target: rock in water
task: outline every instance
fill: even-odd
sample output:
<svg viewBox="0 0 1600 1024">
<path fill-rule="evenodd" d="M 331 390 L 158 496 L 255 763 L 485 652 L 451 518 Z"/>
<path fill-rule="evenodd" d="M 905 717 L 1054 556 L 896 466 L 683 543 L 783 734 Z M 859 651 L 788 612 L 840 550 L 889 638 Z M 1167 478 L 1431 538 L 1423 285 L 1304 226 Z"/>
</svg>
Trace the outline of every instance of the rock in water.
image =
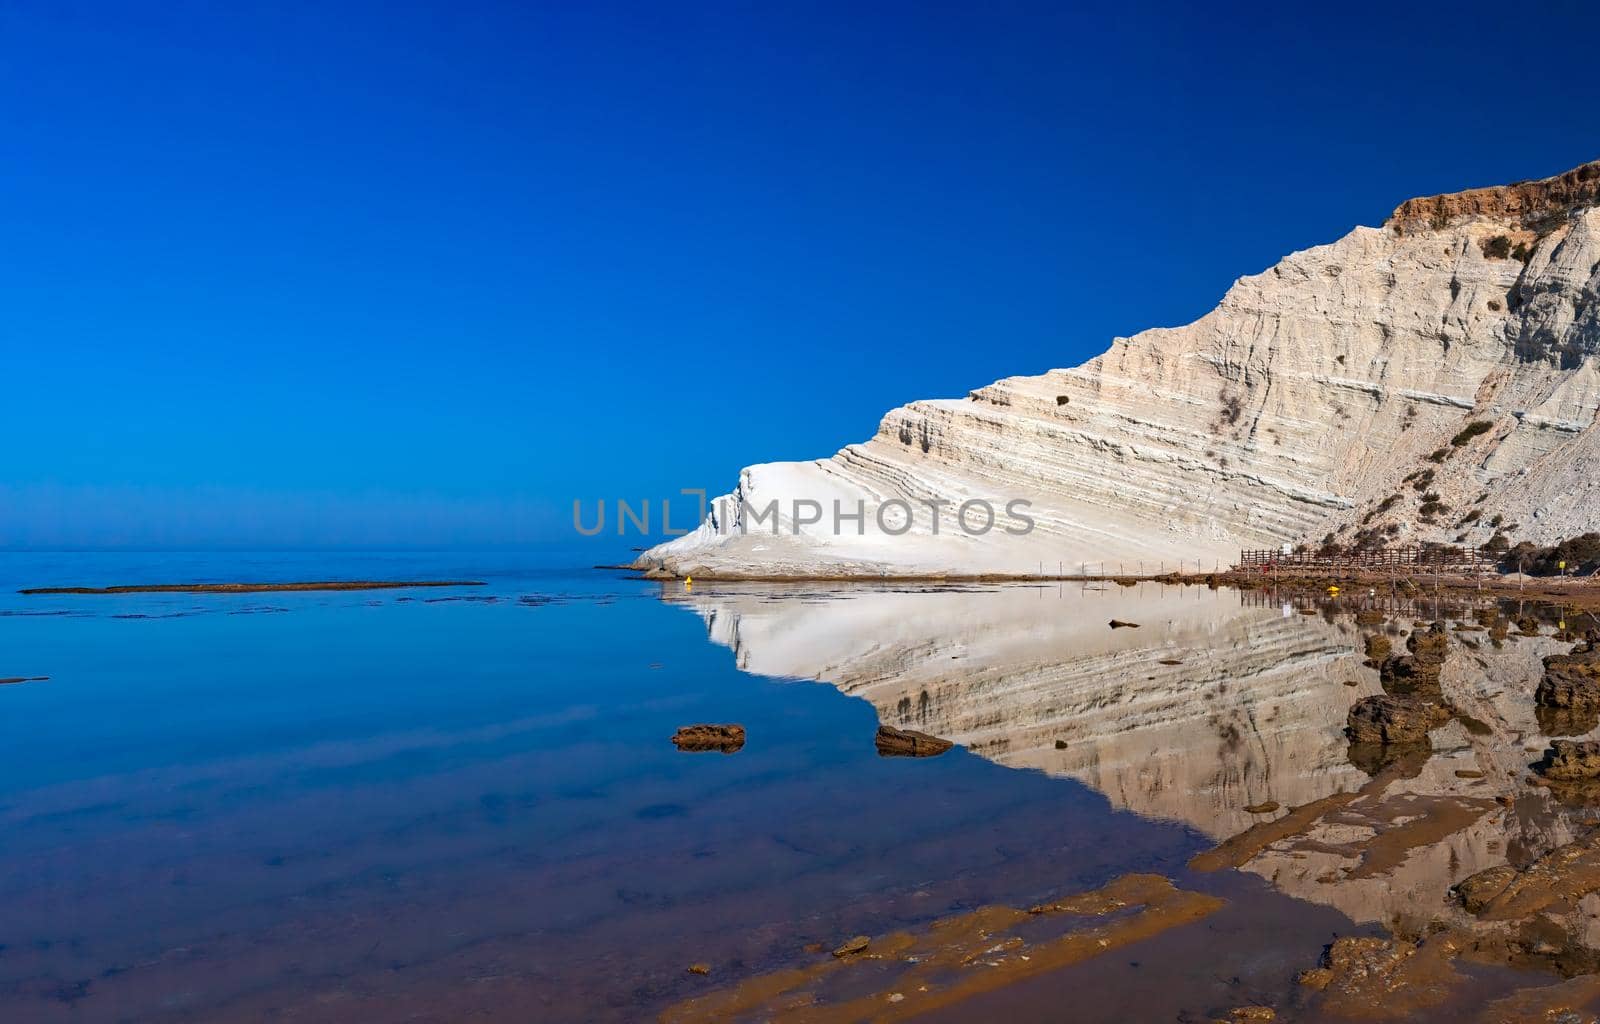
<svg viewBox="0 0 1600 1024">
<path fill-rule="evenodd" d="M 879 726 L 875 742 L 879 756 L 910 757 L 931 757 L 944 753 L 954 745 L 951 741 L 913 730 L 903 730 L 888 726 Z"/>
<path fill-rule="evenodd" d="M 1600 709 L 1600 652 L 1591 642 L 1580 645 L 1568 654 L 1544 658 L 1545 674 L 1536 691 L 1535 702 L 1539 707 L 1584 712 Z"/>
<path fill-rule="evenodd" d="M 833 951 L 832 956 L 841 959 L 864 952 L 870 946 L 870 938 L 864 935 L 851 938 Z"/>
<path fill-rule="evenodd" d="M 958 398 L 919 401 L 886 414 L 875 436 L 828 459 L 749 466 L 730 493 L 712 501 L 698 530 L 641 554 L 637 567 L 670 575 L 844 576 L 1074 573 L 1124 575 L 1130 567 L 1211 569 L 1235 561 L 1241 548 L 1265 549 L 1334 533 L 1341 544 L 1403 526 L 1408 542 L 1455 543 L 1459 512 L 1477 510 L 1464 545 L 1485 544 L 1494 521 L 1522 523 L 1519 536 L 1542 544 L 1600 528 L 1600 390 L 1592 383 L 1600 342 L 1600 162 L 1554 178 L 1408 201 L 1381 228 L 1359 227 L 1336 242 L 1292 254 L 1264 273 L 1239 278 L 1214 310 L 1188 326 L 1114 339 L 1107 352 L 1079 367 L 1005 379 Z M 994 522 L 982 507 L 927 504 L 961 495 L 990 501 Z"/>
<path fill-rule="evenodd" d="M 700 724 L 678 728 L 671 741 L 682 752 L 703 752 L 714 751 L 729 754 L 739 751 L 745 743 L 745 730 L 743 726 L 735 724 L 722 725 L 712 724 Z"/>
<path fill-rule="evenodd" d="M 1579 741 L 1554 739 L 1534 769 L 1542 776 L 1553 781 L 1564 782 L 1585 781 L 1600 778 L 1600 741 Z"/>
<path fill-rule="evenodd" d="M 1447 723 L 1451 715 L 1443 705 L 1424 698 L 1404 696 L 1375 695 L 1363 698 L 1355 703 L 1348 713 L 1346 732 L 1353 742 L 1364 744 L 1427 744 L 1429 731 Z"/>
</svg>

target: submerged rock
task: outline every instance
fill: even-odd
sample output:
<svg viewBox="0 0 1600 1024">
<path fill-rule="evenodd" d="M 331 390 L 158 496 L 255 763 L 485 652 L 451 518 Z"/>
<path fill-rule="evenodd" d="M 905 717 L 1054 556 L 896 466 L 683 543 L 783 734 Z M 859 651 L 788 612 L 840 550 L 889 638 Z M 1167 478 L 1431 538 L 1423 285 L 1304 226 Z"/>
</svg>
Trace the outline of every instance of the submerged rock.
<svg viewBox="0 0 1600 1024">
<path fill-rule="evenodd" d="M 833 956 L 841 959 L 864 952 L 870 946 L 870 937 L 861 934 L 848 940 L 832 952 Z"/>
<path fill-rule="evenodd" d="M 1455 887 L 1455 892 L 1467 911 L 1484 921 L 1515 921 L 1531 919 L 1553 907 L 1569 907 L 1600 889 L 1600 833 L 1553 849 L 1520 871 L 1508 865 L 1500 865 L 1470 876 Z"/>
<path fill-rule="evenodd" d="M 1419 1010 L 1445 1002 L 1462 978 L 1450 963 L 1463 947 L 1461 941 L 1444 932 L 1418 944 L 1395 939 L 1368 937 L 1343 937 L 1334 941 L 1325 953 L 1321 967 L 1301 973 L 1299 983 L 1321 992 L 1322 1006 L 1334 1016 L 1349 1017 L 1404 1019 L 1414 1016 Z"/>
<path fill-rule="evenodd" d="M 1405 696 L 1375 695 L 1363 698 L 1352 706 L 1348 714 L 1346 731 L 1353 743 L 1391 745 L 1428 744 L 1428 733 L 1449 721 L 1450 713 L 1441 703 L 1421 697 Z"/>
<path fill-rule="evenodd" d="M 736 724 L 699 724 L 679 728 L 671 740 L 681 752 L 700 752 L 717 751 L 728 755 L 743 748 L 745 741 L 745 728 Z"/>
<path fill-rule="evenodd" d="M 1586 781 L 1600 778 L 1600 741 L 1579 741 L 1559 739 L 1554 740 L 1534 768 L 1544 778 L 1560 782 Z"/>
<path fill-rule="evenodd" d="M 875 743 L 880 756 L 917 757 L 927 757 L 936 756 L 949 750 L 954 745 L 951 741 L 913 730 L 903 730 L 885 725 L 878 728 Z"/>
<path fill-rule="evenodd" d="M 1519 872 L 1514 868 L 1503 864 L 1479 872 L 1463 880 L 1455 886 L 1454 892 L 1466 910 L 1473 914 L 1481 913 L 1493 900 L 1503 892 Z"/>
</svg>

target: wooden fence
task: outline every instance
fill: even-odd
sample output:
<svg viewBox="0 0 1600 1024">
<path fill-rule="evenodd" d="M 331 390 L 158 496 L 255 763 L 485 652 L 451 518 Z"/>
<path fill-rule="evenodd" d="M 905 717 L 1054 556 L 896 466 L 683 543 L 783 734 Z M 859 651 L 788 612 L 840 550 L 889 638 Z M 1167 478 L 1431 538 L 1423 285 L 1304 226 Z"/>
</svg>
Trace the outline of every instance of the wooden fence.
<svg viewBox="0 0 1600 1024">
<path fill-rule="evenodd" d="M 1496 572 L 1497 560 L 1472 549 L 1418 545 L 1332 553 L 1326 554 L 1310 550 L 1283 551 L 1270 549 L 1244 550 L 1236 567 L 1239 571 L 1307 575 L 1356 571 L 1387 573 L 1402 575 L 1421 573 L 1463 575 Z"/>
</svg>

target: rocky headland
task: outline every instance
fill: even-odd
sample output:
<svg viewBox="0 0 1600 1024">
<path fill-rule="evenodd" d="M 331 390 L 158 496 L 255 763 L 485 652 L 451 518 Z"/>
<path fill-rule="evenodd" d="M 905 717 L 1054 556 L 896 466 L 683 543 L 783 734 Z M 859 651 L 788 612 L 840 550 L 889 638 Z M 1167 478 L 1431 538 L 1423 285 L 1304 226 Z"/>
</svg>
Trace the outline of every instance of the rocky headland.
<svg viewBox="0 0 1600 1024">
<path fill-rule="evenodd" d="M 1115 339 L 1107 352 L 1078 367 L 1000 380 L 960 398 L 917 401 L 886 414 L 873 438 L 818 461 L 749 466 L 696 531 L 643 553 L 634 565 L 653 574 L 712 577 L 995 576 L 1091 572 L 1142 573 L 1229 565 L 1242 549 L 1295 544 L 1452 543 L 1475 547 L 1521 540 L 1546 543 L 1600 529 L 1600 161 L 1551 178 L 1405 201 L 1381 227 L 1357 227 L 1338 241 L 1292 254 L 1262 273 L 1238 279 L 1214 310 L 1190 325 Z M 1000 517 L 988 530 L 981 508 L 958 520 L 967 501 L 986 501 Z M 1007 514 L 1008 503 L 1020 499 L 1032 528 Z"/>
</svg>

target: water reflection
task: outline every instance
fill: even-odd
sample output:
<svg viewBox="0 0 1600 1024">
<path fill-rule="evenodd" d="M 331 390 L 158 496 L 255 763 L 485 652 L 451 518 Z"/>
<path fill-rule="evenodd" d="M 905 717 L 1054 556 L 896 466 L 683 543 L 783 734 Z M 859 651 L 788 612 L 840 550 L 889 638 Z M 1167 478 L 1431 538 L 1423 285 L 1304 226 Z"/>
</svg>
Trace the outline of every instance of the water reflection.
<svg viewBox="0 0 1600 1024">
<path fill-rule="evenodd" d="M 872 703 L 882 721 L 944 736 L 999 764 L 1077 779 L 1139 815 L 1183 821 L 1221 844 L 1198 868 L 1236 867 L 1301 900 L 1333 906 L 1356 921 L 1378 923 L 1401 937 L 1447 929 L 1466 936 L 1481 959 L 1572 973 L 1600 950 L 1600 876 L 1574 879 L 1571 862 L 1600 823 L 1584 794 L 1554 792 L 1528 770 L 1552 737 L 1590 734 L 1598 724 L 1593 712 L 1536 709 L 1534 697 L 1548 655 L 1569 651 L 1581 628 L 1558 611 L 1499 606 L 1492 600 L 1394 600 L 1361 594 L 1355 601 L 1147 584 L 1131 587 L 1000 587 L 982 591 L 913 591 L 865 587 L 804 593 L 730 584 L 667 597 L 695 611 L 748 672 L 820 680 Z M 1432 686 L 1454 712 L 1421 748 L 1352 746 L 1344 732 L 1351 705 L 1387 687 L 1395 694 Z M 1559 861 L 1553 898 L 1534 920 L 1488 921 L 1464 908 L 1451 888 L 1490 869 L 1543 871 Z M 1394 661 L 1383 671 L 1368 657 L 1377 636 L 1402 660 L 1412 632 L 1434 630 L 1443 665 Z M 1138 629 L 1111 629 L 1113 618 L 1140 624 Z"/>
</svg>

